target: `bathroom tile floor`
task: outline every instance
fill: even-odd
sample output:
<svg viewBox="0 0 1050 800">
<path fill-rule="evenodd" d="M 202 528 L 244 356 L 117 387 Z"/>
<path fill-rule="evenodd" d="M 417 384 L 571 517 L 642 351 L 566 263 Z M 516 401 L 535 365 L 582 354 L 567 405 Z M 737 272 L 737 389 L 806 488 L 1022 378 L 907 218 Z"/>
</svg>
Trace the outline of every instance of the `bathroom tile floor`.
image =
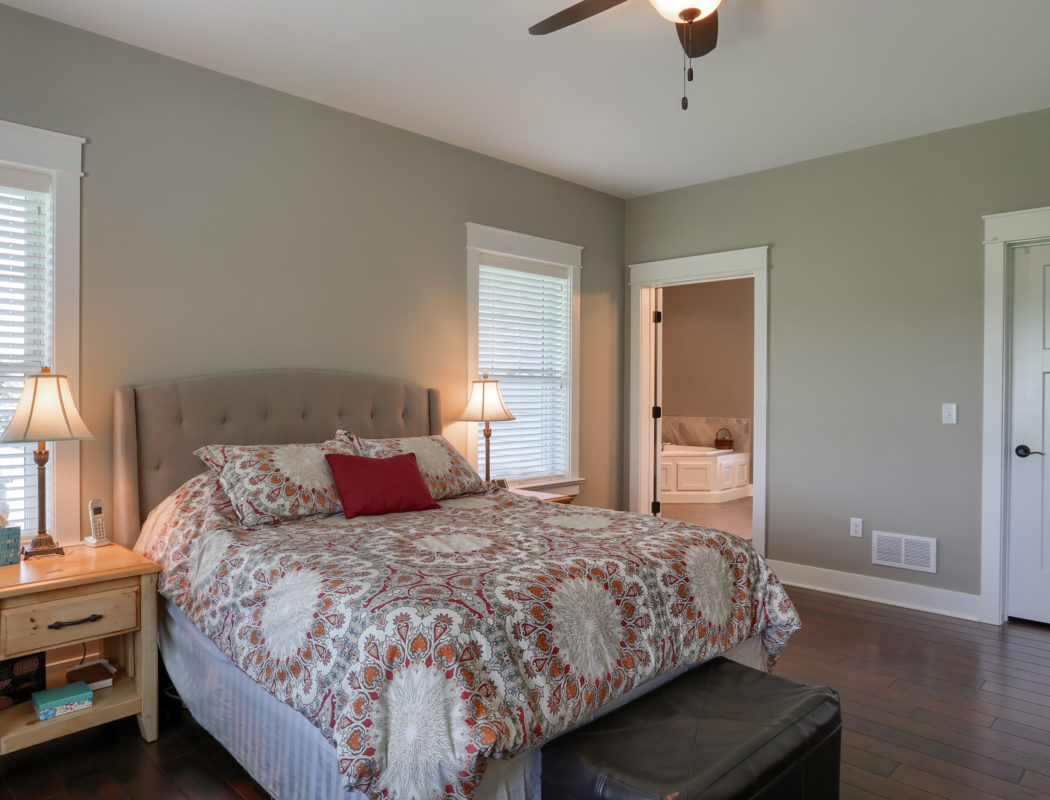
<svg viewBox="0 0 1050 800">
<path fill-rule="evenodd" d="M 728 532 L 744 539 L 752 540 L 752 506 L 753 498 L 747 497 L 723 503 L 698 504 L 666 503 L 662 504 L 662 514 L 664 518 L 681 520 Z"/>
</svg>

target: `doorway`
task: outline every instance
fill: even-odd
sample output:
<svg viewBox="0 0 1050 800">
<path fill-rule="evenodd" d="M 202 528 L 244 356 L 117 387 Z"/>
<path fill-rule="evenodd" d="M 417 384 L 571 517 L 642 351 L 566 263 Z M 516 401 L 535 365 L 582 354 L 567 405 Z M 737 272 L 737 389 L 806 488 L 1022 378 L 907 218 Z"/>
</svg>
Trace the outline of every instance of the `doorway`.
<svg viewBox="0 0 1050 800">
<path fill-rule="evenodd" d="M 1048 417 L 1044 404 L 1050 370 L 1050 330 L 1048 324 L 1050 253 L 1050 208 L 985 216 L 984 368 L 983 389 L 981 564 L 981 621 L 1000 624 L 1012 615 L 1049 622 L 1045 598 L 1050 591 L 1050 519 L 1045 511 L 1050 500 L 1047 472 L 1045 452 Z M 1038 602 L 1032 606 L 1026 598 L 1033 593 Z"/>
<path fill-rule="evenodd" d="M 652 505 L 660 500 L 663 409 L 660 404 L 664 385 L 656 377 L 660 369 L 659 338 L 663 335 L 654 315 L 661 305 L 661 291 L 692 284 L 743 279 L 751 279 L 753 309 L 752 332 L 752 395 L 749 469 L 750 473 L 751 537 L 754 548 L 764 555 L 766 542 L 766 453 L 768 362 L 768 246 L 748 249 L 630 265 L 630 401 L 628 438 L 629 450 L 629 510 L 659 514 L 665 507 Z"/>
<path fill-rule="evenodd" d="M 656 341 L 662 352 L 656 355 L 662 414 L 658 456 L 660 514 L 665 518 L 681 520 L 728 532 L 748 540 L 752 539 L 753 519 L 751 471 L 754 392 L 754 278 L 747 277 L 670 286 L 659 290 L 661 332 Z"/>
</svg>

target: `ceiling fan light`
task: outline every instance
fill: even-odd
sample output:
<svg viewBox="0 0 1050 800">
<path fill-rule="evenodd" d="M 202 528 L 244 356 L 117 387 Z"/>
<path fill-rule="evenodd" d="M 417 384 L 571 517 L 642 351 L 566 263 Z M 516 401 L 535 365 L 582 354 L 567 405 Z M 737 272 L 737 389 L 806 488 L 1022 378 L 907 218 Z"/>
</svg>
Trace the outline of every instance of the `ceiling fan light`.
<svg viewBox="0 0 1050 800">
<path fill-rule="evenodd" d="M 721 5 L 721 0 L 696 0 L 692 3 L 687 0 L 648 0 L 654 8 L 663 18 L 673 23 L 690 22 L 705 18 L 714 12 Z M 699 10 L 699 14 L 694 13 Z"/>
</svg>

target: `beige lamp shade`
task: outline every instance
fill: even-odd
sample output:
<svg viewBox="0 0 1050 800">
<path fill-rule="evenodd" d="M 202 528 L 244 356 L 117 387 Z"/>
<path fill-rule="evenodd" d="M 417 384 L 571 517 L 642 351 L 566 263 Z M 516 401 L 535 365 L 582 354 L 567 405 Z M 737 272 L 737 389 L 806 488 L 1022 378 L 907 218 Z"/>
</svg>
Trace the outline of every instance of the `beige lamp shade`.
<svg viewBox="0 0 1050 800">
<path fill-rule="evenodd" d="M 487 375 L 481 380 L 473 381 L 471 390 L 466 407 L 459 419 L 463 421 L 502 421 L 515 419 L 505 406 L 499 388 L 498 380 L 488 380 Z"/>
<path fill-rule="evenodd" d="M 19 403 L 7 428 L 0 438 L 0 443 L 14 443 L 81 440 L 93 438 L 76 409 L 70 390 L 67 376 L 52 374 L 45 367 L 43 373 L 27 376 Z"/>
<path fill-rule="evenodd" d="M 683 2 L 679 0 L 649 0 L 650 3 L 659 14 L 667 20 L 675 23 L 690 22 L 709 17 L 720 5 L 722 0 L 697 0 L 693 2 Z M 687 17 L 681 17 L 682 12 L 687 12 Z"/>
</svg>

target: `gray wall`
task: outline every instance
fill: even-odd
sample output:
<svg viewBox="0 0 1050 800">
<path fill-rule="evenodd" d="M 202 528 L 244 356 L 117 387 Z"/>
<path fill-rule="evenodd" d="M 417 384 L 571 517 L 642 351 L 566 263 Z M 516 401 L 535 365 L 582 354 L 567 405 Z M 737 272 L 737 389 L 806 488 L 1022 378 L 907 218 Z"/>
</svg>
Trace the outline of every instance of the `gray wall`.
<svg viewBox="0 0 1050 800">
<path fill-rule="evenodd" d="M 118 385 L 229 370 L 297 366 L 329 367 L 408 379 L 442 390 L 446 423 L 453 423 L 466 398 L 466 221 L 471 221 L 583 245 L 581 470 L 583 503 L 619 507 L 622 484 L 622 417 L 623 201 L 566 182 L 0 6 L 0 119 L 85 137 L 82 226 L 81 411 L 96 440 L 82 444 L 82 497 L 111 498 L 112 395 Z M 454 441 L 464 440 L 462 422 L 447 429 Z"/>
<path fill-rule="evenodd" d="M 1050 109 L 632 200 L 627 203 L 627 259 L 633 263 L 771 244 L 770 299 L 769 475 L 768 555 L 775 559 L 914 582 L 972 593 L 980 592 L 979 511 L 983 232 L 981 215 L 1050 205 Z M 870 565 L 871 529 L 938 537 L 940 569 L 936 576 Z M 940 425 L 941 402 L 958 402 L 959 425 Z M 849 538 L 849 516 L 864 517 L 864 539 Z"/>
<path fill-rule="evenodd" d="M 707 282 L 663 289 L 663 410 L 666 415 L 745 418 L 753 417 L 753 359 L 754 281 L 748 279 Z"/>
</svg>

